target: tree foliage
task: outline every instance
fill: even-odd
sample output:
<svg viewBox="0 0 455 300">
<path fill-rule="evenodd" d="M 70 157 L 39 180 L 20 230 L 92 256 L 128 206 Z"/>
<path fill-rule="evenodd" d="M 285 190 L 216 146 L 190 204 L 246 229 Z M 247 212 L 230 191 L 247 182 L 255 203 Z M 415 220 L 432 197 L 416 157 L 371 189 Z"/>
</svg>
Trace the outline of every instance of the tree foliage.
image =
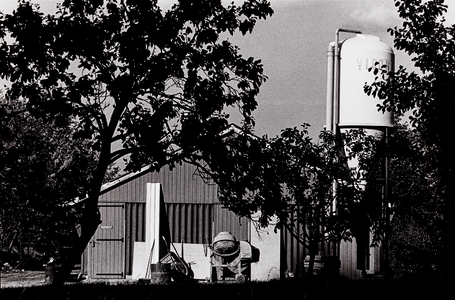
<svg viewBox="0 0 455 300">
<path fill-rule="evenodd" d="M 131 154 L 128 169 L 138 169 L 145 163 L 161 164 L 179 149 L 185 147 L 191 152 L 197 142 L 192 139 L 226 127 L 226 116 L 222 114 L 222 107 L 239 104 L 247 124 L 252 124 L 251 112 L 257 105 L 255 98 L 264 79 L 260 62 L 251 58 L 245 59 L 238 53 L 238 49 L 227 40 L 219 41 L 220 33 L 240 30 L 243 34 L 252 30 L 257 18 L 264 18 L 272 13 L 266 2 L 248 1 L 240 8 L 233 5 L 226 8 L 222 6 L 220 1 L 183 1 L 164 14 L 154 1 L 63 1 L 56 15 L 45 16 L 24 0 L 14 14 L 5 17 L 2 23 L 4 34 L 9 33 L 15 42 L 9 46 L 5 40 L 2 61 L 2 75 L 13 82 L 7 94 L 9 98 L 27 97 L 29 108 L 44 115 L 77 115 L 80 119 L 78 134 L 84 137 L 94 137 L 99 148 L 106 143 L 119 140 L 124 147 L 107 158 L 112 162 L 126 154 Z M 189 128 L 185 135 L 179 135 L 181 127 Z M 112 111 L 110 118 L 105 111 L 109 106 Z M 168 151 L 172 144 L 178 148 Z"/>
<path fill-rule="evenodd" d="M 455 189 L 453 182 L 455 175 L 455 151 L 454 136 L 451 125 L 455 109 L 453 98 L 455 90 L 455 25 L 446 26 L 444 16 L 447 11 L 444 1 L 395 1 L 400 16 L 403 20 L 403 25 L 389 30 L 394 39 L 395 47 L 408 53 L 419 72 L 410 72 L 401 66 L 395 72 L 387 74 L 384 69 L 377 76 L 388 76 L 390 80 L 386 82 L 377 82 L 366 88 L 367 92 L 372 93 L 385 100 L 382 109 L 394 109 L 399 116 L 411 112 L 411 124 L 415 131 L 405 139 L 403 133 L 400 141 L 406 141 L 405 155 L 401 154 L 395 162 L 397 177 L 395 190 L 396 206 L 401 213 L 408 211 L 404 218 L 424 229 L 427 235 L 432 237 L 432 242 L 440 256 L 439 267 L 448 275 L 455 264 L 453 257 L 452 234 L 455 227 L 455 207 L 454 203 Z M 400 174 L 400 167 L 408 172 Z"/>
<path fill-rule="evenodd" d="M 291 209 L 285 210 L 288 214 L 284 221 L 283 225 L 295 233 L 301 231 L 297 226 L 303 226 L 303 233 L 299 238 L 313 254 L 317 254 L 318 243 L 325 241 L 338 242 L 359 236 L 360 229 L 364 227 L 368 228 L 380 222 L 381 214 L 381 199 L 374 199 L 375 194 L 370 190 L 372 186 L 364 184 L 377 176 L 377 166 L 374 162 L 378 156 L 378 140 L 373 136 L 367 136 L 365 132 L 352 130 L 335 135 L 327 131 L 321 132 L 319 143 L 315 143 L 308 137 L 306 129 L 300 131 L 295 129 L 285 129 L 279 137 L 272 139 L 271 144 L 274 151 L 274 161 L 279 164 L 279 182 L 284 183 L 284 198 Z M 358 163 L 357 168 L 351 168 L 349 163 L 354 160 Z"/>
<path fill-rule="evenodd" d="M 339 242 L 360 235 L 362 228 L 374 227 L 379 241 L 383 235 L 382 198 L 378 197 L 370 185 L 365 186 L 364 182 L 376 177 L 381 170 L 380 141 L 374 136 L 368 135 L 362 131 L 349 131 L 338 135 L 325 131 L 320 134 L 320 143 L 315 143 L 308 135 L 307 128 L 308 124 L 304 124 L 302 129 L 288 128 L 283 130 L 280 136 L 272 138 L 243 135 L 229 138 L 227 143 L 204 160 L 208 162 L 207 172 L 213 172 L 212 177 L 219 186 L 220 200 L 226 207 L 238 214 L 246 217 L 257 216 L 257 222 L 263 227 L 275 223 L 276 228 L 287 230 L 308 250 L 313 261 L 321 242 Z M 357 169 L 351 169 L 348 165 L 351 160 L 355 160 L 359 163 Z M 336 181 L 337 188 L 333 189 Z"/>
<path fill-rule="evenodd" d="M 25 104 L 18 101 L 7 101 L 2 99 L 0 103 L 0 134 L 1 138 L 0 145 L 0 188 L 2 197 L 0 215 L 1 229 L 1 248 L 5 250 L 12 246 L 17 247 L 19 242 L 34 245 L 36 249 L 48 254 L 58 248 L 70 244 L 77 224 L 77 210 L 64 206 L 67 201 L 80 196 L 84 197 L 86 192 L 86 182 L 90 177 L 95 166 L 96 154 L 88 146 L 86 142 L 72 139 L 72 130 L 68 127 L 59 127 L 52 123 L 47 123 L 30 115 L 25 109 Z"/>
<path fill-rule="evenodd" d="M 2 77 L 12 83 L 6 94 L 9 99 L 26 99 L 28 110 L 36 116 L 64 124 L 70 115 L 77 120 L 74 137 L 89 140 L 91 148 L 99 152 L 96 167 L 88 184 L 89 199 L 85 202 L 81 223 L 81 233 L 73 255 L 62 272 L 67 273 L 84 249 L 100 222 L 97 206 L 98 196 L 108 165 L 121 158 L 127 158 L 127 170 L 136 170 L 148 163 L 156 168 L 184 160 L 198 163 L 201 152 L 212 151 L 212 145 L 223 142 L 218 135 L 228 127 L 228 117 L 224 112 L 224 107 L 237 106 L 244 120 L 245 130 L 255 125 L 251 114 L 257 105 L 255 98 L 262 83 L 266 80 L 260 60 L 243 57 L 226 36 L 238 32 L 245 34 L 251 32 L 257 21 L 272 15 L 273 11 L 266 0 L 247 0 L 241 5 L 223 6 L 220 0 L 215 1 L 201 0 L 179 1 L 167 12 L 162 11 L 155 0 L 63 0 L 55 15 L 45 15 L 27 1 L 20 1 L 17 9 L 10 15 L 0 16 L 0 71 Z"/>
</svg>

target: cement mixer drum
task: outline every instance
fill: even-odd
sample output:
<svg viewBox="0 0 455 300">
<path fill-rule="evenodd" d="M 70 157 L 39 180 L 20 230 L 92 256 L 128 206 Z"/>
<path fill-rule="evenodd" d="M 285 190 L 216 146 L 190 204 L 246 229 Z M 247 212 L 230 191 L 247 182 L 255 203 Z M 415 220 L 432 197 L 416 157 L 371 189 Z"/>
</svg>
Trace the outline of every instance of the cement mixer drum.
<svg viewBox="0 0 455 300">
<path fill-rule="evenodd" d="M 239 249 L 239 245 L 235 237 L 229 232 L 221 232 L 214 238 L 213 248 L 212 248 L 214 253 L 218 256 L 228 257 L 231 256 L 238 254 Z"/>
<path fill-rule="evenodd" d="M 237 241 L 234 235 L 228 232 L 220 232 L 215 238 L 211 247 L 211 275 L 209 279 L 212 281 L 217 281 L 234 280 L 240 283 L 242 283 L 250 279 L 250 266 L 252 262 L 257 262 L 259 259 L 259 250 L 245 241 Z"/>
</svg>

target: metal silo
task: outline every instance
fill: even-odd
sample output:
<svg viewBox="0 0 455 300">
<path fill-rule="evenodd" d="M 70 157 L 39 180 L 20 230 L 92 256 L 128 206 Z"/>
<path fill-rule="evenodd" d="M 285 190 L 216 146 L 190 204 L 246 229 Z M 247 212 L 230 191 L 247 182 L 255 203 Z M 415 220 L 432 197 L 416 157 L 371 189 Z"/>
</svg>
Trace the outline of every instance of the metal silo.
<svg viewBox="0 0 455 300">
<path fill-rule="evenodd" d="M 394 69 L 394 55 L 393 50 L 376 36 L 364 34 L 356 34 L 358 36 L 345 40 L 340 47 L 339 106 L 339 122 L 338 126 L 341 128 L 376 128 L 380 129 L 393 126 L 393 116 L 392 112 L 383 112 L 378 110 L 379 99 L 369 96 L 365 93 L 363 88 L 366 83 L 370 84 L 374 82 L 376 76 L 368 69 L 385 67 L 389 71 Z"/>
<path fill-rule="evenodd" d="M 376 75 L 369 68 L 385 68 L 389 71 L 394 71 L 394 54 L 392 48 L 383 42 L 376 36 L 364 34 L 356 30 L 337 29 L 335 41 L 328 46 L 327 101 L 326 129 L 336 133 L 352 129 L 364 129 L 368 134 L 375 135 L 386 142 L 388 133 L 388 128 L 393 127 L 393 112 L 383 112 L 378 109 L 378 104 L 382 103 L 377 97 L 369 96 L 364 92 L 364 85 L 374 83 Z M 380 248 L 369 248 L 371 234 L 370 229 L 365 227 L 365 235 L 359 236 L 351 243 L 340 242 L 337 253 L 342 263 L 340 274 L 355 279 L 369 274 L 374 276 L 383 270 Z M 382 183 L 383 191 L 382 198 L 387 201 L 388 196 L 388 160 L 384 157 L 384 174 Z M 358 172 L 358 161 L 354 157 L 348 161 L 349 168 Z M 343 41 L 339 40 L 340 31 L 357 35 Z M 364 188 L 371 183 L 360 181 Z M 337 182 L 334 182 L 334 193 L 337 189 Z M 334 213 L 338 204 L 334 203 Z M 345 149 L 345 153 L 349 153 L 349 149 Z M 388 215 L 387 207 L 384 212 Z"/>
<path fill-rule="evenodd" d="M 377 98 L 365 94 L 364 87 L 366 83 L 370 84 L 374 82 L 376 76 L 368 69 L 376 67 L 380 68 L 384 66 L 390 71 L 394 71 L 394 54 L 392 48 L 383 42 L 376 36 L 363 34 L 359 31 L 340 29 L 336 33 L 336 40 L 329 45 L 328 52 L 327 95 L 327 108 L 326 129 L 336 132 L 340 128 L 354 128 L 377 129 L 384 131 L 386 127 L 393 127 L 393 116 L 392 112 L 385 112 L 379 111 L 377 106 L 381 101 Z M 356 33 L 356 36 L 340 42 L 339 37 L 340 32 Z"/>
</svg>

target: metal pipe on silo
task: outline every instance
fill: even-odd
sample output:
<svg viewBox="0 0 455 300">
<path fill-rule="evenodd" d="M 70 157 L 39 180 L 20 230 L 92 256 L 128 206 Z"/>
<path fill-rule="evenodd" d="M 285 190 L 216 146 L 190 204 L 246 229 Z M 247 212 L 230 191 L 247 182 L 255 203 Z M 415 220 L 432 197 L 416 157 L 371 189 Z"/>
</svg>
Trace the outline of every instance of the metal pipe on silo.
<svg viewBox="0 0 455 300">
<path fill-rule="evenodd" d="M 355 30 L 341 29 L 340 27 L 336 32 L 335 42 L 331 42 L 328 47 L 327 54 L 327 88 L 326 111 L 326 129 L 336 134 L 338 129 L 337 128 L 339 120 L 339 93 L 340 69 L 339 32 L 360 33 L 362 32 Z M 337 213 L 337 209 L 336 192 L 338 188 L 338 184 L 335 180 L 333 183 L 333 203 L 331 209 L 331 213 Z M 339 253 L 339 249 L 333 252 Z"/>
<path fill-rule="evenodd" d="M 333 131 L 333 102 L 334 76 L 333 72 L 334 64 L 334 52 L 335 42 L 331 42 L 328 47 L 327 54 L 327 87 L 326 110 L 326 127 L 325 129 L 329 131 Z"/>
<path fill-rule="evenodd" d="M 360 31 L 340 28 L 336 30 L 335 42 L 334 55 L 335 56 L 334 63 L 334 86 L 333 91 L 334 89 L 333 104 L 333 131 L 336 133 L 338 129 L 339 117 L 339 111 L 340 89 L 340 55 L 339 36 L 340 32 L 343 32 L 361 34 L 362 32 Z"/>
</svg>

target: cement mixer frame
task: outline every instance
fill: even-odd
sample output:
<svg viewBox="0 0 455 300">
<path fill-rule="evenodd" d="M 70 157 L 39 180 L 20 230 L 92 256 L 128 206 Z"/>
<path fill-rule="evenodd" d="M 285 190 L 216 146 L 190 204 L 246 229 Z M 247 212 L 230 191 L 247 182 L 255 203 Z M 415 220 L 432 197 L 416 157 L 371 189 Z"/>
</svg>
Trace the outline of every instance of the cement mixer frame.
<svg viewBox="0 0 455 300">
<path fill-rule="evenodd" d="M 207 280 L 211 282 L 233 280 L 237 281 L 239 283 L 243 283 L 250 280 L 251 276 L 251 263 L 259 261 L 259 250 L 247 242 L 245 241 L 236 241 L 234 236 L 227 232 L 221 232 L 215 239 L 213 245 L 206 244 L 205 251 L 207 256 L 207 248 L 211 249 L 210 258 L 210 276 Z M 215 243 L 223 241 L 216 238 L 223 234 L 229 234 L 233 237 L 232 243 L 235 243 L 236 247 L 235 251 L 228 253 L 221 253 L 215 249 Z"/>
</svg>

